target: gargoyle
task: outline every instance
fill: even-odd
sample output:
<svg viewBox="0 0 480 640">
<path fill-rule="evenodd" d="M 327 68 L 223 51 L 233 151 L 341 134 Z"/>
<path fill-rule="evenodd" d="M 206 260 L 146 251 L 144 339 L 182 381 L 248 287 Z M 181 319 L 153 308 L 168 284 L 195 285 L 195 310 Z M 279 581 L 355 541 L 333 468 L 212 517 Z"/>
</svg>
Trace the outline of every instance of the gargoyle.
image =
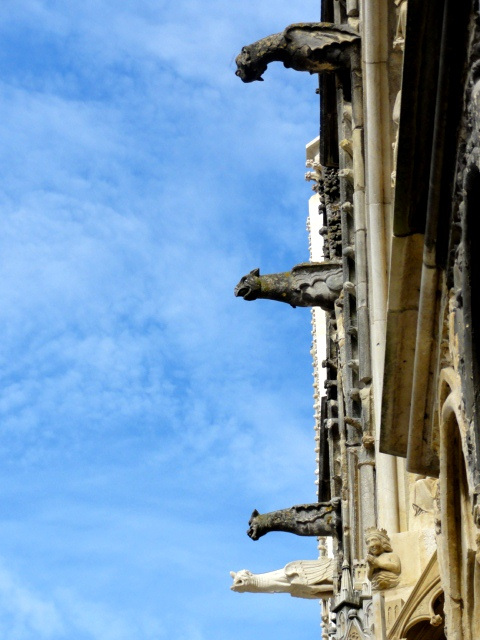
<svg viewBox="0 0 480 640">
<path fill-rule="evenodd" d="M 246 83 L 258 80 L 263 81 L 262 75 L 270 62 L 281 61 L 286 68 L 315 73 L 342 70 L 352 66 L 352 55 L 357 54 L 360 37 L 351 27 L 323 22 L 319 23 L 299 23 L 288 26 L 283 32 L 268 36 L 250 45 L 243 47 L 241 52 L 236 59 L 237 69 L 236 74 Z"/>
<path fill-rule="evenodd" d="M 340 508 L 341 502 L 338 497 L 328 502 L 322 502 L 309 504 L 297 505 L 290 508 L 262 514 L 254 510 L 250 519 L 247 533 L 252 540 L 256 540 L 271 531 L 281 531 L 295 534 L 301 536 L 332 536 L 339 537 L 341 528 L 341 521 Z"/>
<path fill-rule="evenodd" d="M 343 276 L 341 263 L 334 261 L 326 261 L 319 263 L 302 263 L 294 266 L 290 272 L 261 275 L 258 268 L 253 270 L 241 279 L 234 291 L 235 296 L 243 298 L 248 301 L 260 298 L 280 301 L 288 303 L 293 307 L 307 307 L 318 306 L 327 311 L 333 310 L 335 301 L 340 294 L 343 284 Z"/>
<path fill-rule="evenodd" d="M 312 599 L 327 599 L 333 597 L 333 575 L 335 568 L 335 561 L 330 558 L 321 558 L 317 560 L 302 560 L 289 563 L 282 569 L 260 574 L 254 574 L 247 570 L 243 570 L 236 572 L 229 572 L 233 579 L 233 584 L 230 588 L 234 591 L 239 592 L 272 593 L 288 593 L 294 597 Z"/>
</svg>

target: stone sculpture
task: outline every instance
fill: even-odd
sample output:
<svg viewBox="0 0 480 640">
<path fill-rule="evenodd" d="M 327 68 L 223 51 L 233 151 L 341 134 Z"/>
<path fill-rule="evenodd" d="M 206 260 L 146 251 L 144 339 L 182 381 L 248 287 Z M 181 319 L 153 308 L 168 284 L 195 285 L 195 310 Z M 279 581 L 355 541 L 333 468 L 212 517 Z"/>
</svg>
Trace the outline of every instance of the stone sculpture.
<svg viewBox="0 0 480 640">
<path fill-rule="evenodd" d="M 398 8 L 397 11 L 397 25 L 394 43 L 393 42 L 394 49 L 404 50 L 406 33 L 407 9 L 407 0 L 395 0 L 395 3 Z"/>
<path fill-rule="evenodd" d="M 329 558 L 321 558 L 317 560 L 300 560 L 289 563 L 282 569 L 260 574 L 254 574 L 246 569 L 236 572 L 229 572 L 233 579 L 231 590 L 238 592 L 273 593 L 288 593 L 293 597 L 313 599 L 327 599 L 333 597 L 333 575 L 335 567 L 334 559 Z"/>
<path fill-rule="evenodd" d="M 334 71 L 347 68 L 351 65 L 351 55 L 356 52 L 360 37 L 354 30 L 347 26 L 323 22 L 319 23 L 299 23 L 288 26 L 283 32 L 268 36 L 250 45 L 243 47 L 241 52 L 236 59 L 237 68 L 236 75 L 246 83 L 258 80 L 263 81 L 262 75 L 270 62 L 281 61 L 286 68 L 315 73 Z"/>
<path fill-rule="evenodd" d="M 371 583 L 373 591 L 384 590 L 396 587 L 400 583 L 401 565 L 400 559 L 397 554 L 393 553 L 389 537 L 384 529 L 368 528 L 366 532 L 365 540 L 368 552 L 366 559 L 368 569 L 367 576 Z"/>
<path fill-rule="evenodd" d="M 434 504 L 438 486 L 438 479 L 433 478 L 422 475 L 416 475 L 413 490 L 413 500 L 412 505 L 414 512 L 416 518 L 424 514 L 434 514 Z"/>
<path fill-rule="evenodd" d="M 240 280 L 234 291 L 235 295 L 249 301 L 261 298 L 275 300 L 288 303 L 293 307 L 307 307 L 318 306 L 327 311 L 333 310 L 335 301 L 341 293 L 343 284 L 343 275 L 341 263 L 336 261 L 325 261 L 318 263 L 302 263 L 294 266 L 290 272 L 260 275 L 260 269 L 254 269 Z"/>
<path fill-rule="evenodd" d="M 328 502 L 323 502 L 298 505 L 285 509 L 262 514 L 254 510 L 250 519 L 247 533 L 252 540 L 256 540 L 272 531 L 281 531 L 295 534 L 301 536 L 332 536 L 339 537 L 341 526 L 340 506 L 341 502 L 339 497 Z"/>
</svg>

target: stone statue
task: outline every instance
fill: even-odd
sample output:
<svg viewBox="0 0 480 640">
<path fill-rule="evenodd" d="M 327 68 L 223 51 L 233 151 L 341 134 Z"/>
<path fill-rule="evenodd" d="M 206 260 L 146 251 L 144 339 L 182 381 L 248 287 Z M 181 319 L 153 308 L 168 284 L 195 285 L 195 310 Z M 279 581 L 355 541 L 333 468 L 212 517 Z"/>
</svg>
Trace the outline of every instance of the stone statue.
<svg viewBox="0 0 480 640">
<path fill-rule="evenodd" d="M 250 45 L 243 47 L 241 52 L 236 59 L 237 69 L 236 73 L 246 84 L 256 80 L 263 81 L 262 75 L 270 62 L 281 61 L 286 68 L 317 73 L 332 71 L 348 68 L 351 64 L 351 55 L 356 52 L 361 37 L 354 30 L 347 26 L 321 22 L 319 23 L 299 23 L 288 26 L 283 32 L 266 37 Z"/>
<path fill-rule="evenodd" d="M 436 511 L 436 499 L 438 487 L 438 479 L 421 475 L 415 475 L 410 483 L 410 500 L 413 511 L 413 517 L 409 518 L 409 530 L 417 530 L 430 529 L 434 527 L 434 523 Z"/>
<path fill-rule="evenodd" d="M 247 570 L 243 570 L 236 572 L 229 572 L 233 579 L 233 584 L 230 588 L 234 591 L 239 592 L 272 593 L 289 593 L 293 597 L 313 599 L 327 599 L 333 597 L 333 575 L 335 567 L 334 559 L 328 558 L 321 558 L 317 560 L 300 560 L 289 563 L 282 569 L 260 574 L 254 574 Z"/>
<path fill-rule="evenodd" d="M 260 269 L 255 269 L 241 279 L 234 290 L 235 296 L 243 298 L 248 301 L 260 298 L 281 301 L 290 304 L 293 308 L 318 306 L 327 311 L 333 310 L 335 301 L 342 291 L 343 279 L 342 264 L 336 261 L 326 261 L 318 263 L 302 263 L 294 266 L 290 272 L 260 275 Z"/>
<path fill-rule="evenodd" d="M 376 529 L 372 527 L 366 530 L 366 535 L 365 540 L 368 552 L 366 559 L 368 569 L 367 576 L 371 583 L 373 590 L 383 590 L 396 587 L 400 583 L 401 565 L 400 559 L 397 554 L 393 553 L 390 540 L 385 529 Z"/>
<path fill-rule="evenodd" d="M 434 514 L 434 503 L 438 485 L 438 480 L 434 478 L 421 475 L 416 475 L 413 487 L 413 500 L 412 505 L 414 512 L 416 518 L 424 514 Z"/>
<path fill-rule="evenodd" d="M 256 540 L 271 531 L 280 531 L 292 533 L 301 536 L 333 536 L 338 537 L 341 530 L 340 499 L 336 498 L 329 502 L 324 502 L 298 505 L 282 510 L 261 514 L 255 509 L 250 519 L 247 533 L 252 540 Z"/>
<path fill-rule="evenodd" d="M 393 43 L 394 49 L 404 50 L 406 34 L 407 8 L 407 0 L 394 0 L 397 7 L 397 26 L 396 31 L 395 38 Z"/>
</svg>

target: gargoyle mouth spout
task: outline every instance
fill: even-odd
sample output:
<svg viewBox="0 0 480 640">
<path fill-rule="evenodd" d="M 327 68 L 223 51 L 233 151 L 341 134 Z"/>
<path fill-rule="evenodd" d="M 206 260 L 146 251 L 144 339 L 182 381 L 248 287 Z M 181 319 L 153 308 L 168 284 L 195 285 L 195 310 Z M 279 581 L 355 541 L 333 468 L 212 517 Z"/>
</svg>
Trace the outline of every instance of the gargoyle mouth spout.
<svg viewBox="0 0 480 640">
<path fill-rule="evenodd" d="M 248 531 L 247 529 L 247 534 L 251 539 L 255 541 L 259 539 L 260 536 L 258 536 L 256 529 L 257 528 L 249 527 Z"/>
<path fill-rule="evenodd" d="M 255 297 L 253 293 L 250 288 L 251 287 L 247 287 L 243 286 L 244 287 L 236 287 L 234 291 L 234 295 L 237 297 L 243 297 L 245 301 L 246 300 L 248 301 L 255 300 Z"/>
<path fill-rule="evenodd" d="M 256 81 L 262 81 L 263 83 L 264 79 L 261 76 L 257 75 L 253 75 L 247 74 L 244 70 L 240 69 L 236 69 L 235 75 L 241 79 L 244 83 L 250 83 Z"/>
<path fill-rule="evenodd" d="M 238 77 L 245 83 L 250 83 L 256 81 L 263 81 L 262 75 L 266 71 L 267 65 L 260 63 L 256 63 L 252 62 L 249 52 L 242 52 L 235 60 L 237 68 L 234 74 Z"/>
</svg>

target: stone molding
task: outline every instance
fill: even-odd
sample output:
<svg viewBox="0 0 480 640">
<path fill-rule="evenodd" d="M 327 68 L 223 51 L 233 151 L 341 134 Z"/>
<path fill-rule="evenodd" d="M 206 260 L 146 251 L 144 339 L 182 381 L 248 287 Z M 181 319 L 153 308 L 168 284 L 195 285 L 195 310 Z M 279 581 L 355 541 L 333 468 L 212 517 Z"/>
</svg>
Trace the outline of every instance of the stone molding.
<svg viewBox="0 0 480 640">
<path fill-rule="evenodd" d="M 401 640 L 406 637 L 409 629 L 419 622 L 426 621 L 438 627 L 438 619 L 433 609 L 433 605 L 437 599 L 443 592 L 442 586 L 440 580 L 439 568 L 436 551 L 432 557 L 403 607 L 398 617 L 387 636 L 388 640 Z"/>
</svg>

